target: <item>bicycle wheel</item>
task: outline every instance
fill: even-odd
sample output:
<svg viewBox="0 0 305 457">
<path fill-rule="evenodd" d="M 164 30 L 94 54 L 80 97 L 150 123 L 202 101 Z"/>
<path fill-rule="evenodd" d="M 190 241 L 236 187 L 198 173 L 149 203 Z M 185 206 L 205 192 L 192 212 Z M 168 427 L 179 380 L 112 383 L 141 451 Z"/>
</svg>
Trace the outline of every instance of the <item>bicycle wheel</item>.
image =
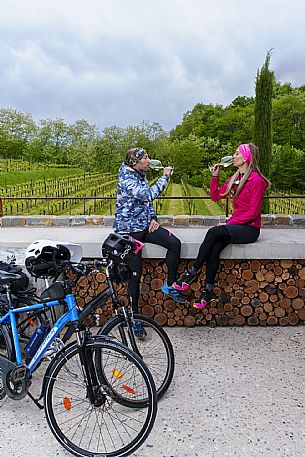
<svg viewBox="0 0 305 457">
<path fill-rule="evenodd" d="M 58 441 L 70 452 L 78 456 L 106 457 L 111 456 L 123 457 L 131 454 L 142 444 L 150 432 L 155 420 L 157 408 L 157 397 L 153 379 L 144 363 L 127 348 L 117 343 L 97 338 L 86 343 L 86 362 L 89 358 L 95 365 L 97 352 L 103 355 L 98 358 L 105 363 L 104 370 L 108 375 L 107 383 L 98 377 L 99 388 L 95 391 L 96 406 L 90 402 L 80 360 L 80 348 L 75 344 L 62 350 L 51 364 L 46 376 L 46 380 L 44 395 L 46 418 L 52 432 Z M 118 402 L 116 393 L 121 389 L 128 396 L 137 396 L 149 398 L 148 406 L 144 409 L 127 408 L 124 404 L 124 394 Z M 108 384 L 112 377 L 112 385 Z"/>
<path fill-rule="evenodd" d="M 7 325 L 1 325 L 0 328 L 0 355 L 3 357 L 7 358 L 12 361 L 15 361 L 15 353 L 11 334 L 10 327 Z M 6 395 L 4 391 L 2 378 L 0 375 L 0 400 L 2 400 Z"/>
<path fill-rule="evenodd" d="M 153 377 L 156 386 L 158 399 L 162 397 L 168 389 L 172 381 L 175 367 L 175 358 L 173 348 L 170 340 L 164 329 L 151 319 L 145 316 L 138 314 L 134 314 L 134 320 L 142 323 L 145 331 L 145 336 L 142 338 L 135 338 L 137 349 L 151 373 Z M 132 343 L 129 338 L 126 321 L 123 315 L 119 315 L 107 321 L 97 334 L 105 335 L 113 337 L 124 344 L 128 343 L 128 345 L 131 349 L 135 350 Z"/>
</svg>

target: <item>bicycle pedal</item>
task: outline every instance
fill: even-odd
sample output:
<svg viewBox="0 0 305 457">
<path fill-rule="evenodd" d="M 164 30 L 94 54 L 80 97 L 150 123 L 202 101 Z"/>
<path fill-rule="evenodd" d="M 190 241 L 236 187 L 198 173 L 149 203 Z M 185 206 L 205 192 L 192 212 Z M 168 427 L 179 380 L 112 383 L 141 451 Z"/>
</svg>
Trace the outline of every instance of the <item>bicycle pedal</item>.
<svg viewBox="0 0 305 457">
<path fill-rule="evenodd" d="M 14 383 L 15 382 L 21 381 L 25 379 L 27 374 L 27 369 L 25 366 L 21 366 L 16 368 L 15 368 L 11 371 L 10 376 L 10 377 Z"/>
</svg>

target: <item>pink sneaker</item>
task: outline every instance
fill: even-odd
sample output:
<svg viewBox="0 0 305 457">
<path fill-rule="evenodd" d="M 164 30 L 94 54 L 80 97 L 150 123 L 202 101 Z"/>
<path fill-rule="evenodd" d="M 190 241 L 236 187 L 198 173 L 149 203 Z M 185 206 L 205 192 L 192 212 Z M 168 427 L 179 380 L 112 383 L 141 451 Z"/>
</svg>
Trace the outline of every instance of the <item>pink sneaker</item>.
<svg viewBox="0 0 305 457">
<path fill-rule="evenodd" d="M 193 307 L 197 309 L 201 309 L 208 305 L 209 304 L 214 302 L 215 300 L 216 302 L 216 297 L 214 293 L 212 292 L 203 291 L 201 295 L 200 299 L 193 304 Z"/>
<path fill-rule="evenodd" d="M 198 270 L 193 270 L 195 271 L 187 271 L 175 282 L 171 285 L 177 290 L 182 291 L 188 289 L 191 283 L 196 279 L 197 271 Z"/>
<path fill-rule="evenodd" d="M 205 300 L 200 300 L 202 301 L 193 303 L 193 307 L 197 309 L 201 309 L 208 305 L 208 302 Z"/>
<path fill-rule="evenodd" d="M 189 284 L 188 284 L 184 282 L 179 282 L 179 284 L 176 282 L 175 281 L 172 285 L 174 288 L 175 289 L 179 291 L 183 291 L 188 289 L 189 288 Z"/>
</svg>

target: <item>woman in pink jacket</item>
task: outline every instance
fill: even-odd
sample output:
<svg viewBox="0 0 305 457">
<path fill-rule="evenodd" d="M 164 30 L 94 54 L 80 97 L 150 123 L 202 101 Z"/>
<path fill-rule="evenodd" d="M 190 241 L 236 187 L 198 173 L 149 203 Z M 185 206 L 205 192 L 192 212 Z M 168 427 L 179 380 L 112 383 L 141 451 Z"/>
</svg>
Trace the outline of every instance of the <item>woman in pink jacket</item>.
<svg viewBox="0 0 305 457">
<path fill-rule="evenodd" d="M 213 168 L 210 186 L 210 195 L 214 202 L 229 195 L 233 202 L 233 214 L 227 222 L 209 229 L 201 246 L 193 267 L 182 275 L 172 286 L 178 290 L 186 290 L 195 279 L 204 262 L 206 262 L 206 282 L 205 289 L 202 293 L 200 298 L 192 305 L 196 308 L 202 308 L 215 299 L 213 291 L 215 278 L 219 264 L 219 257 L 222 250 L 231 243 L 245 244 L 254 242 L 259 238 L 261 223 L 261 207 L 264 194 L 269 185 L 268 181 L 261 173 L 258 167 L 258 159 L 259 155 L 257 147 L 252 144 L 241 144 L 234 153 L 233 158 L 233 165 L 238 168 L 237 172 L 230 178 L 225 183 L 220 189 L 218 180 L 220 171 L 220 166 L 216 164 Z"/>
</svg>

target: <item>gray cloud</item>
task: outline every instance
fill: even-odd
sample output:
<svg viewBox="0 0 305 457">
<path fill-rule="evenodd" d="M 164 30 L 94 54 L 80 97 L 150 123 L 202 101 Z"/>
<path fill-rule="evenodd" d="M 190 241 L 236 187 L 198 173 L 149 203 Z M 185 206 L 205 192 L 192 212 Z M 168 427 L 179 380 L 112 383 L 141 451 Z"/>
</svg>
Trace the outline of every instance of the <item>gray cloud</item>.
<svg viewBox="0 0 305 457">
<path fill-rule="evenodd" d="M 0 3 L 0 107 L 10 107 L 33 114 L 35 119 L 62 117 L 68 122 L 84 118 L 102 128 L 115 124 L 121 126 L 138 124 L 143 120 L 158 121 L 166 129 L 172 129 L 181 119 L 183 114 L 198 102 L 228 104 L 238 95 L 253 96 L 256 71 L 263 63 L 267 50 L 274 48 L 271 63 L 277 79 L 299 85 L 304 83 L 305 66 L 304 51 L 304 23 L 305 4 L 300 0 L 291 0 L 289 4 L 281 0 L 258 0 L 254 2 L 238 0 L 210 2 L 198 0 L 175 0 L 143 2 L 139 0 L 115 0 L 111 3 L 103 0 L 56 0 L 40 2 L 35 0 L 5 0 Z"/>
</svg>

